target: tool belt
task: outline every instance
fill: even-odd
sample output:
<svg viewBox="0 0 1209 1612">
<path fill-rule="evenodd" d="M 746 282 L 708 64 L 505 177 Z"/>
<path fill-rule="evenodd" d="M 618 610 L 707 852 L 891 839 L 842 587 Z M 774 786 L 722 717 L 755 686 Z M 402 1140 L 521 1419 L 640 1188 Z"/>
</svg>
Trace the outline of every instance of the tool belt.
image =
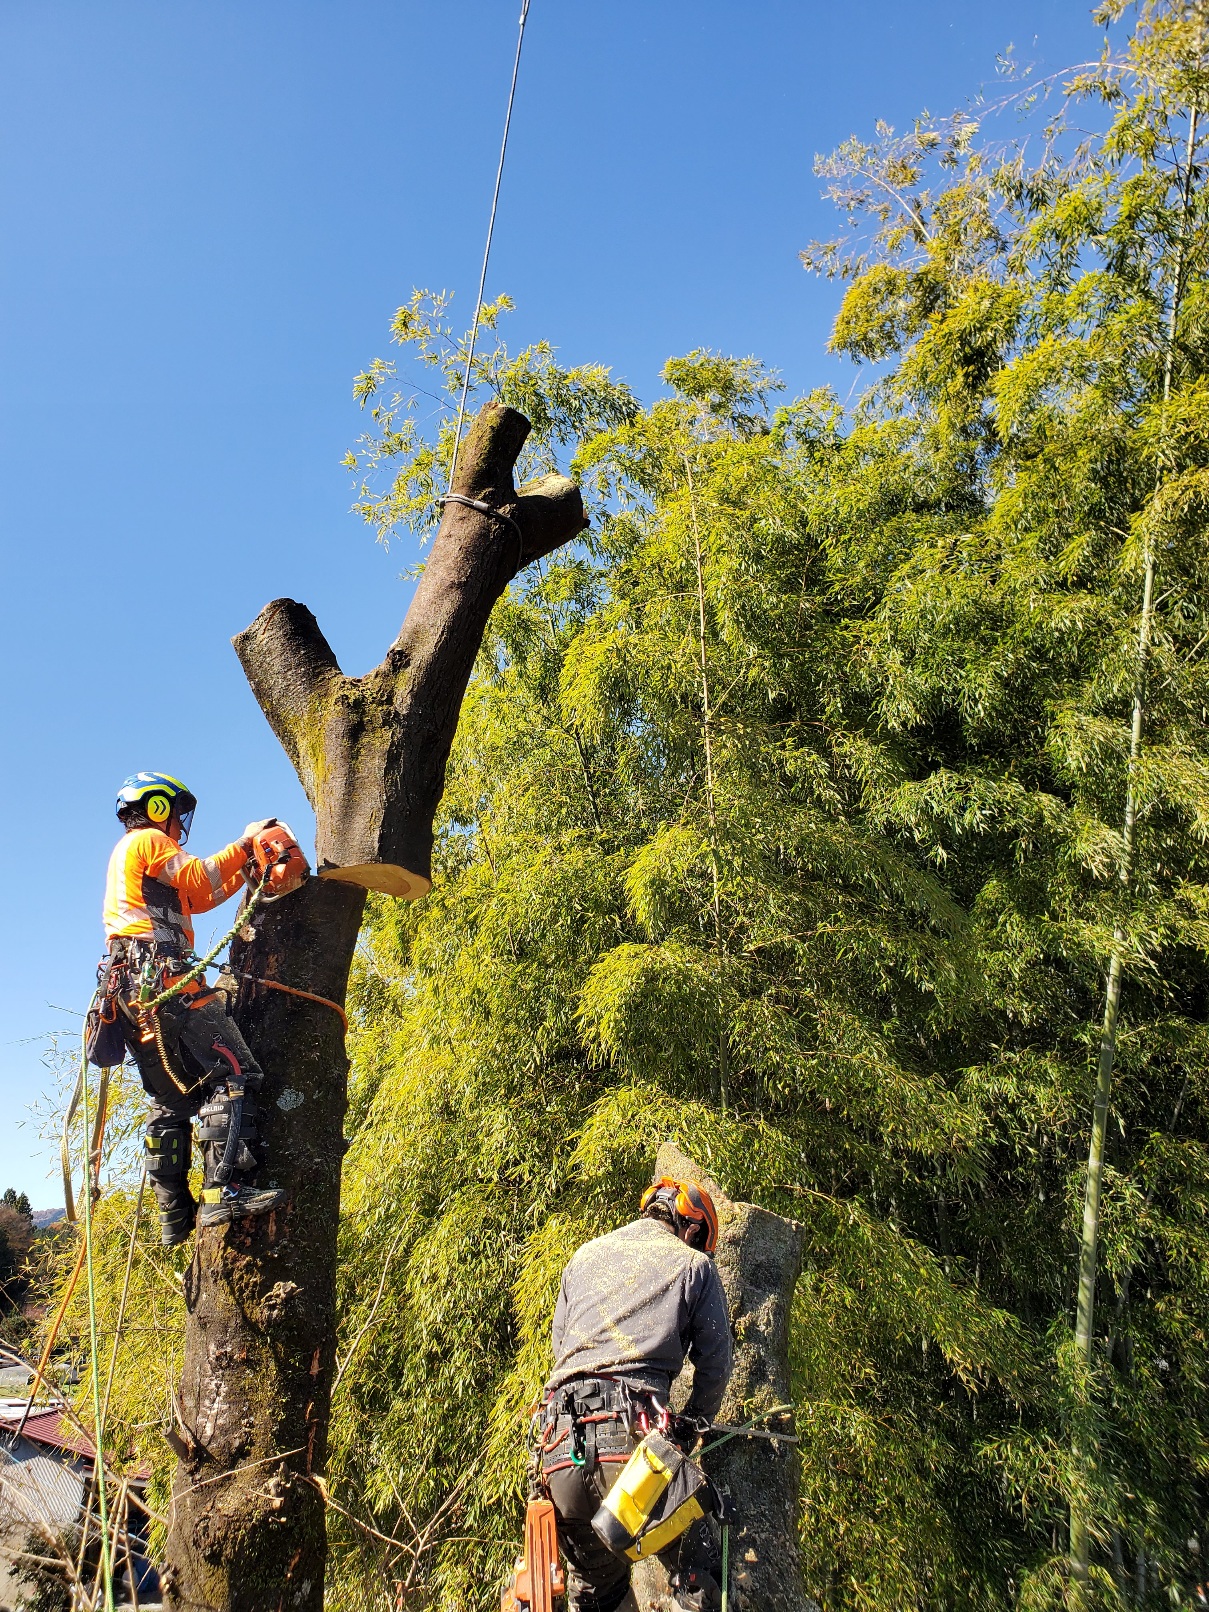
<svg viewBox="0 0 1209 1612">
<path fill-rule="evenodd" d="M 543 1476 L 572 1467 L 591 1470 L 598 1465 L 627 1462 L 636 1438 L 653 1426 L 666 1425 L 668 1413 L 651 1393 L 640 1390 L 618 1379 L 593 1377 L 576 1379 L 548 1392 L 537 1413 L 536 1443 L 540 1453 Z"/>
<path fill-rule="evenodd" d="M 116 1067 L 123 1062 L 132 1038 L 144 1040 L 151 1038 L 137 999 L 144 985 L 155 995 L 188 969 L 188 961 L 163 949 L 153 938 L 119 937 L 112 938 L 107 951 L 98 964 L 96 1001 L 86 1020 L 86 1050 L 89 1061 L 97 1067 Z M 216 993 L 196 987 L 181 997 L 181 1007 L 195 1006 Z"/>
<path fill-rule="evenodd" d="M 86 1018 L 85 1045 L 88 1061 L 99 1068 L 116 1067 L 124 1061 L 127 1051 L 127 1024 L 134 1021 L 126 1002 L 129 948 L 132 943 L 123 937 L 115 937 L 98 965 L 96 998 Z"/>
</svg>

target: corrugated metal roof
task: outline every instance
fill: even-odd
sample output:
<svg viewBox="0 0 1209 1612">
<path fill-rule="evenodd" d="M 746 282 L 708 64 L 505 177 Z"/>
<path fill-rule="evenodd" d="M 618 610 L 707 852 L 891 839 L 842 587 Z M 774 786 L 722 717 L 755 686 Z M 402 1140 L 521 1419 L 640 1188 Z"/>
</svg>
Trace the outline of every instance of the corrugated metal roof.
<svg viewBox="0 0 1209 1612">
<path fill-rule="evenodd" d="M 92 1441 L 65 1417 L 61 1408 L 52 1406 L 31 1414 L 25 1423 L 23 1437 L 40 1444 L 91 1458 L 96 1454 Z M 9 1430 L 14 1431 L 24 1410 L 24 1403 L 10 1403 L 0 1407 L 0 1434 Z"/>
<path fill-rule="evenodd" d="M 86 1479 L 75 1463 L 67 1463 L 53 1455 L 39 1453 L 39 1447 L 22 1439 L 14 1452 L 0 1446 L 0 1509 L 8 1522 L 45 1523 L 54 1527 L 70 1526 L 78 1520 Z"/>
</svg>

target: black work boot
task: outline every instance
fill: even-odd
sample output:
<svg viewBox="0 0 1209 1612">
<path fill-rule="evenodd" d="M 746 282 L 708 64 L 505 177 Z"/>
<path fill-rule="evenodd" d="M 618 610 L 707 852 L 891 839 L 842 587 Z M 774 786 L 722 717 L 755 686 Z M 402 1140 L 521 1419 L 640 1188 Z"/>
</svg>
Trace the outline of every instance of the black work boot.
<svg viewBox="0 0 1209 1612">
<path fill-rule="evenodd" d="M 231 1183 L 225 1186 L 204 1187 L 196 1222 L 199 1230 L 207 1227 L 221 1225 L 271 1213 L 285 1203 L 287 1195 L 284 1190 L 275 1188 L 261 1189 L 244 1184 Z"/>
</svg>

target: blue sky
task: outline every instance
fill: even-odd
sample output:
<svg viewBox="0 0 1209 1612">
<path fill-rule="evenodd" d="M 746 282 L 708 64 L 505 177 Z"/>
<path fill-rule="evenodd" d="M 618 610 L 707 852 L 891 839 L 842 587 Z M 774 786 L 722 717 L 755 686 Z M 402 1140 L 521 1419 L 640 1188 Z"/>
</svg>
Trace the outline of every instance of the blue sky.
<svg viewBox="0 0 1209 1612">
<path fill-rule="evenodd" d="M 274 595 L 311 605 L 348 672 L 368 670 L 392 639 L 406 604 L 409 544 L 384 552 L 354 515 L 342 456 L 360 430 L 351 377 L 385 349 L 388 318 L 416 285 L 454 289 L 464 311 L 474 295 L 515 36 L 517 0 L 154 0 L 8 0 L 0 13 L 0 527 L 3 545 L 3 968 L 0 972 L 0 1184 L 26 1189 L 37 1206 L 61 1203 L 51 1151 L 25 1110 L 50 1084 L 42 1059 L 46 1032 L 78 1028 L 101 942 L 99 910 L 116 783 L 146 766 L 182 775 L 199 796 L 195 849 L 225 844 L 251 818 L 277 813 L 310 831 L 309 814 L 290 769 L 246 688 L 228 640 Z M 569 362 L 602 361 L 649 398 L 666 357 L 700 346 L 765 358 L 795 391 L 851 377 L 824 349 L 838 293 L 802 272 L 798 249 L 833 227 L 811 160 L 881 117 L 901 126 L 922 108 L 946 112 L 991 79 L 1005 47 L 1049 71 L 1095 54 L 1100 43 L 1083 0 L 847 0 L 751 0 L 740 6 L 707 0 L 533 0 L 487 294 L 511 293 L 510 346 L 546 335 Z"/>
</svg>

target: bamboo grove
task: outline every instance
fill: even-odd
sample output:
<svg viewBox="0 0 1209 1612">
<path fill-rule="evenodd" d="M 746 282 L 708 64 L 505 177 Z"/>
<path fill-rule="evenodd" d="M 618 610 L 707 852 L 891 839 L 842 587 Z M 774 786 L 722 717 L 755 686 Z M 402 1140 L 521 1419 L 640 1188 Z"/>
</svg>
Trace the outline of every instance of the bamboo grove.
<svg viewBox="0 0 1209 1612">
<path fill-rule="evenodd" d="M 592 501 L 592 532 L 511 591 L 495 612 L 451 760 L 434 893 L 415 907 L 374 901 L 358 953 L 343 1214 L 341 1345 L 329 1476 L 333 1607 L 488 1608 L 513 1545 L 522 1477 L 522 1414 L 542 1379 L 557 1272 L 579 1239 L 627 1218 L 661 1138 L 685 1142 L 732 1191 L 803 1221 L 809 1236 L 793 1329 L 807 1588 L 825 1609 L 1192 1605 L 1202 1578 L 1209 1471 L 1209 727 L 1208 723 L 1209 223 L 1202 167 L 1209 108 L 1209 6 L 1159 0 L 1111 21 L 1128 40 L 1051 88 L 1006 87 L 1028 137 L 995 145 L 1011 105 L 847 143 L 821 166 L 845 227 L 803 256 L 841 288 L 833 347 L 871 368 L 856 407 L 824 391 L 789 401 L 760 363 L 697 352 L 669 363 L 649 407 L 601 368 L 564 369 L 544 344 L 512 357 L 498 338 L 507 299 L 485 310 L 498 345 L 475 362 L 475 391 L 501 396 L 535 421 L 531 463 L 570 463 Z M 364 515 L 384 537 L 431 522 L 450 426 L 429 435 L 394 364 L 380 360 L 357 381 L 368 433 L 351 455 Z M 145 1319 L 114 1392 L 110 1439 L 164 1469 L 177 1343 L 172 1271 L 149 1243 L 134 1267 Z M 393 326 L 406 358 L 453 393 L 462 372 L 444 300 L 416 294 Z M 116 1306 L 133 1193 L 118 1187 L 101 1200 L 107 1313 Z"/>
</svg>

